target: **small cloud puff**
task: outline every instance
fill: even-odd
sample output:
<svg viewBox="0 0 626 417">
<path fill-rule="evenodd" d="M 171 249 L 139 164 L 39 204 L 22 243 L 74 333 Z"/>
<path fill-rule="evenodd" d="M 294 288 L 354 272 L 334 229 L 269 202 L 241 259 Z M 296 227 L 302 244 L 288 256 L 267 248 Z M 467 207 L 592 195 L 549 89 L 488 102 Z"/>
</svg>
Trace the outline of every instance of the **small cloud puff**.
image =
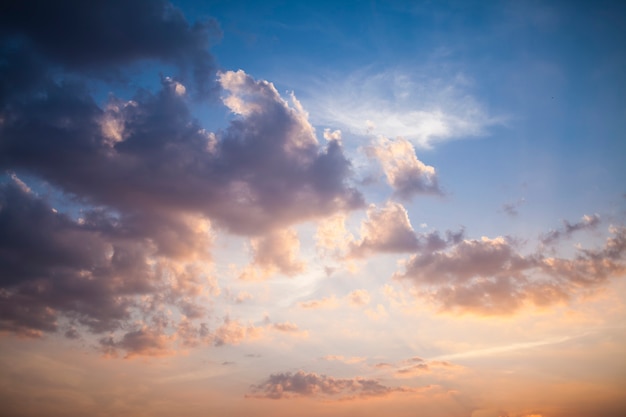
<svg viewBox="0 0 626 417">
<path fill-rule="evenodd" d="M 563 221 L 563 227 L 559 229 L 553 230 L 540 236 L 540 241 L 545 245 L 553 245 L 563 238 L 568 238 L 577 231 L 596 229 L 601 220 L 599 214 L 594 214 L 592 215 L 584 215 L 579 222 L 571 223 L 566 220 Z"/>
<path fill-rule="evenodd" d="M 404 200 L 409 200 L 414 196 L 420 194 L 429 194 L 442 195 L 443 193 L 439 186 L 437 174 L 434 167 L 425 164 L 417 158 L 413 145 L 401 136 L 393 140 L 381 137 L 375 145 L 366 148 L 368 155 L 377 159 L 380 163 L 387 179 L 388 184 L 394 189 L 394 195 Z"/>
</svg>

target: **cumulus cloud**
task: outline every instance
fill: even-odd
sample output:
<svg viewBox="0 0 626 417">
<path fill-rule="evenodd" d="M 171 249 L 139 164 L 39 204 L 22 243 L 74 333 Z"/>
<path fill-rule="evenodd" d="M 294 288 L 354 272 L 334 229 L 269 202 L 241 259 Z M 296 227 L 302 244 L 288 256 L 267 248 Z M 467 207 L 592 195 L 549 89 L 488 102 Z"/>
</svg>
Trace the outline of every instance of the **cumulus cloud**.
<svg viewBox="0 0 626 417">
<path fill-rule="evenodd" d="M 444 310 L 490 314 L 512 314 L 525 305 L 545 306 L 567 301 L 581 289 L 596 288 L 611 278 L 623 274 L 626 269 L 626 228 L 610 227 L 611 235 L 601 249 L 579 249 L 575 256 L 570 258 L 547 257 L 541 253 L 523 255 L 510 240 L 502 237 L 475 239 L 465 239 L 445 250 L 421 253 L 412 256 L 406 263 L 404 272 L 395 273 L 394 278 L 412 281 L 422 295 L 432 300 Z"/>
<path fill-rule="evenodd" d="M 99 228 L 89 219 L 80 223 L 54 210 L 44 201 L 13 183 L 0 186 L 0 272 L 0 300 L 1 317 L 0 327 L 19 332 L 56 331 L 59 314 L 65 314 L 76 318 L 94 331 L 102 331 L 116 328 L 122 320 L 129 319 L 133 296 L 153 293 L 162 282 L 149 265 L 149 258 L 155 250 L 148 242 L 118 236 L 116 228 L 111 224 L 109 230 Z"/>
<path fill-rule="evenodd" d="M 219 288 L 212 278 L 204 273 L 203 263 L 187 256 L 177 258 L 176 254 L 207 243 L 207 236 L 176 224 L 166 224 L 164 230 L 172 226 L 170 238 L 181 237 L 180 248 L 174 240 L 166 250 L 160 248 L 158 236 L 135 227 L 125 218 L 111 218 L 98 211 L 85 211 L 80 219 L 74 219 L 56 210 L 21 183 L 15 180 L 0 187 L 0 286 L 0 329 L 32 336 L 59 330 L 61 318 L 69 319 L 95 333 L 122 331 L 136 317 L 152 318 L 158 315 L 164 306 L 175 307 L 182 314 L 191 319 L 198 319 L 206 314 L 201 302 L 207 297 L 219 293 Z M 130 343 L 141 335 L 143 340 L 153 334 L 148 327 L 108 347 L 131 348 Z M 141 354 L 153 354 L 147 349 L 130 349 Z M 74 327 L 66 336 L 74 338 L 79 334 Z"/>
<path fill-rule="evenodd" d="M 220 79 L 225 90 L 231 94 L 224 99 L 234 112 L 244 112 L 223 131 L 216 134 L 207 133 L 192 119 L 184 98 L 176 94 L 165 79 L 161 91 L 155 95 L 145 92 L 134 98 L 132 105 L 118 103 L 116 116 L 123 121 L 124 140 L 113 143 L 102 131 L 100 123 L 104 113 L 81 87 L 61 85 L 43 97 L 39 96 L 13 110 L 10 118 L 1 127 L 2 133 L 0 166 L 24 170 L 45 178 L 69 193 L 75 194 L 86 202 L 109 206 L 125 212 L 145 212 L 156 206 L 163 212 L 178 211 L 203 214 L 220 226 L 237 233 L 255 234 L 309 219 L 324 217 L 338 211 L 358 208 L 363 204 L 361 195 L 349 185 L 350 165 L 337 141 L 330 141 L 323 149 L 318 145 L 311 126 L 298 106 L 291 107 L 280 97 L 270 82 L 256 81 L 240 70 L 236 73 L 224 73 Z"/>
<path fill-rule="evenodd" d="M 352 245 L 351 251 L 351 255 L 356 257 L 363 256 L 372 252 L 408 252 L 416 250 L 419 245 L 418 239 L 411 224 L 406 210 L 401 204 L 389 201 L 383 207 L 379 208 L 371 204 L 367 211 L 367 219 L 362 223 L 361 230 L 361 240 Z"/>
<path fill-rule="evenodd" d="M 425 233 L 416 233 L 411 223 L 406 210 L 402 204 L 388 200 L 381 208 L 373 204 L 368 207 L 366 219 L 361 223 L 361 240 L 350 242 L 347 256 L 357 258 L 376 253 L 398 253 L 419 251 L 424 252 L 430 252 L 443 249 L 462 240 L 464 233 L 462 229 L 456 232 L 446 231 L 444 238 L 436 231 Z"/>
<path fill-rule="evenodd" d="M 190 346 L 207 332 L 195 321 L 207 318 L 207 299 L 220 293 L 215 278 L 206 273 L 215 229 L 252 236 L 254 269 L 294 275 L 305 267 L 297 258 L 297 235 L 288 227 L 301 221 L 317 219 L 364 206 L 361 194 L 350 184 L 351 166 L 336 138 L 319 145 L 305 110 L 292 93 L 288 103 L 268 81 L 258 81 L 241 71 L 220 73 L 216 84 L 223 92 L 223 103 L 234 115 L 226 129 L 209 133 L 192 117 L 188 101 L 188 89 L 201 93 L 207 77 L 216 80 L 208 49 L 214 30 L 214 23 L 189 24 L 170 3 L 139 1 L 124 7 L 116 2 L 97 1 L 87 7 L 82 2 L 64 1 L 42 6 L 47 14 L 28 1 L 2 6 L 0 40 L 0 168 L 48 184 L 64 201 L 59 205 L 73 215 L 57 211 L 15 175 L 0 187 L 0 329 L 31 336 L 59 330 L 61 321 L 68 320 L 95 333 L 111 332 L 107 347 L 148 354 L 156 350 L 133 348 L 135 342 L 148 340 L 151 329 L 142 328 L 130 335 L 128 325 L 138 319 L 144 322 L 172 306 L 187 320 L 180 328 Z M 90 82 L 108 80 L 94 69 L 122 71 L 142 59 L 155 59 L 180 66 L 180 77 L 162 77 L 158 91 L 139 90 L 130 100 L 112 95 L 103 106 L 92 97 Z M 240 340 L 235 320 L 217 329 L 217 343 Z M 193 81 L 185 82 L 186 70 L 197 73 Z M 170 323 L 166 335 L 175 332 L 176 324 Z M 108 24 L 115 19 L 115 30 Z"/>
<path fill-rule="evenodd" d="M 297 397 L 318 397 L 334 399 L 342 399 L 358 397 L 362 398 L 384 396 L 394 392 L 411 392 L 412 388 L 402 387 L 387 387 L 376 380 L 358 377 L 354 378 L 336 378 L 314 373 L 307 373 L 303 371 L 272 374 L 261 384 L 252 386 L 250 397 L 274 399 L 285 399 Z"/>
<path fill-rule="evenodd" d="M 32 1 L 2 5 L 0 40 L 0 168 L 49 183 L 68 202 L 79 204 L 83 211 L 71 216 L 54 210 L 47 201 L 36 196 L 16 175 L 0 188 L 0 299 L 1 329 L 32 336 L 57 331 L 65 318 L 96 333 L 111 332 L 108 348 L 151 355 L 158 347 L 147 343 L 154 329 L 142 328 L 128 332 L 129 323 L 140 318 L 144 323 L 167 307 L 175 307 L 184 318 L 179 325 L 171 323 L 164 335 L 180 331 L 182 344 L 192 345 L 208 338 L 205 325 L 194 322 L 206 318 L 206 300 L 220 292 L 215 279 L 206 273 L 214 228 L 252 236 L 253 268 L 265 275 L 270 270 L 293 276 L 305 267 L 297 258 L 297 236 L 288 226 L 363 206 L 361 194 L 350 185 L 351 168 L 338 141 L 339 133 L 333 133 L 322 147 L 304 109 L 292 93 L 287 103 L 269 82 L 255 80 L 242 71 L 221 73 L 217 79 L 208 47 L 218 33 L 215 22 L 188 23 L 180 12 L 165 1 L 139 1 L 128 5 L 97 1 L 87 7 L 82 2 L 62 1 L 35 7 Z M 162 77 L 159 91 L 140 90 L 130 100 L 113 95 L 101 106 L 91 94 L 90 81 L 102 81 L 144 59 L 155 59 L 179 67 L 176 77 Z M 214 82 L 223 93 L 223 103 L 235 117 L 221 132 L 207 132 L 190 114 L 187 92 L 204 93 Z M 220 325 L 212 337 L 217 344 L 240 341 L 241 327 L 233 321 Z"/>
<path fill-rule="evenodd" d="M 443 194 L 438 183 L 438 177 L 434 167 L 425 164 L 417 158 L 413 145 L 407 140 L 401 137 L 392 140 L 382 137 L 380 137 L 375 145 L 366 148 L 367 154 L 379 161 L 385 174 L 388 183 L 394 190 L 394 195 L 402 199 L 407 200 L 418 194 Z"/>
</svg>

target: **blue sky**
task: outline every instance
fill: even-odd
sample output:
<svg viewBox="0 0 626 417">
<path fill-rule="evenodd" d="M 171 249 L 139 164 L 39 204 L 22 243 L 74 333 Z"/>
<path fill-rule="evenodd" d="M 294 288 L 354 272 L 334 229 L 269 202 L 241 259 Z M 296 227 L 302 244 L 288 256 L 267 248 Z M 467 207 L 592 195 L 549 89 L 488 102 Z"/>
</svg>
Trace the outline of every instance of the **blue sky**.
<svg viewBox="0 0 626 417">
<path fill-rule="evenodd" d="M 26 1 L 0 6 L 0 398 L 11 416 L 134 416 L 207 415 L 301 416 L 401 415 L 480 417 L 563 417 L 620 416 L 624 415 L 626 287 L 626 54 L 623 49 L 625 8 L 618 2 L 495 2 L 415 1 L 364 2 L 99 0 L 88 3 L 69 0 L 47 3 Z"/>
</svg>

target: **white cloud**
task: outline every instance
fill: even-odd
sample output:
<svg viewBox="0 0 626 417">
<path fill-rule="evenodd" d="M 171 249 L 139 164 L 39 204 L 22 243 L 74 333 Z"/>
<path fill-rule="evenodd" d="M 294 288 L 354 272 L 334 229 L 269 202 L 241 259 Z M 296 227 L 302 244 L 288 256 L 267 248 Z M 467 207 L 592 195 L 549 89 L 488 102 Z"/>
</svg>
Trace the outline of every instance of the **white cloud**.
<svg viewBox="0 0 626 417">
<path fill-rule="evenodd" d="M 407 140 L 401 137 L 391 140 L 384 137 L 380 137 L 375 145 L 365 149 L 370 156 L 379 160 L 389 184 L 394 190 L 394 194 L 399 197 L 407 200 L 416 194 L 442 194 L 438 184 L 437 174 L 434 167 L 425 164 L 417 158 L 413 145 Z"/>
<path fill-rule="evenodd" d="M 492 116 L 482 103 L 468 91 L 470 83 L 464 74 L 455 74 L 448 76 L 437 74 L 433 71 L 416 69 L 407 70 L 399 69 L 390 69 L 379 72 L 367 68 L 342 77 L 331 77 L 314 85 L 309 93 L 310 99 L 307 104 L 315 123 L 339 127 L 357 134 L 376 134 L 392 137 L 403 136 L 420 148 L 429 148 L 438 143 L 467 137 L 484 135 L 489 127 L 501 123 L 503 118 Z"/>
</svg>

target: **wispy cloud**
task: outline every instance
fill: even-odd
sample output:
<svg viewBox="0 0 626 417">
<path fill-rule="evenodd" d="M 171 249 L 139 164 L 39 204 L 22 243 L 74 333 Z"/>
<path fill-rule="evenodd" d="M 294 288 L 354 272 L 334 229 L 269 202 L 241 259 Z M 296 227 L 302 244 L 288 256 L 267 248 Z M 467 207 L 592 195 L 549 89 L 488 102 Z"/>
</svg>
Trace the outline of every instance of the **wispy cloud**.
<svg viewBox="0 0 626 417">
<path fill-rule="evenodd" d="M 307 104 L 313 115 L 313 123 L 342 128 L 357 134 L 376 134 L 394 138 L 400 136 L 409 140 L 420 148 L 429 148 L 438 143 L 451 140 L 484 135 L 490 127 L 504 122 L 503 117 L 492 115 L 486 108 L 470 91 L 471 82 L 465 75 L 458 73 L 447 76 L 425 68 L 375 70 L 370 67 L 346 75 L 331 77 L 314 84 L 314 89 L 306 92 L 309 97 Z"/>
</svg>

